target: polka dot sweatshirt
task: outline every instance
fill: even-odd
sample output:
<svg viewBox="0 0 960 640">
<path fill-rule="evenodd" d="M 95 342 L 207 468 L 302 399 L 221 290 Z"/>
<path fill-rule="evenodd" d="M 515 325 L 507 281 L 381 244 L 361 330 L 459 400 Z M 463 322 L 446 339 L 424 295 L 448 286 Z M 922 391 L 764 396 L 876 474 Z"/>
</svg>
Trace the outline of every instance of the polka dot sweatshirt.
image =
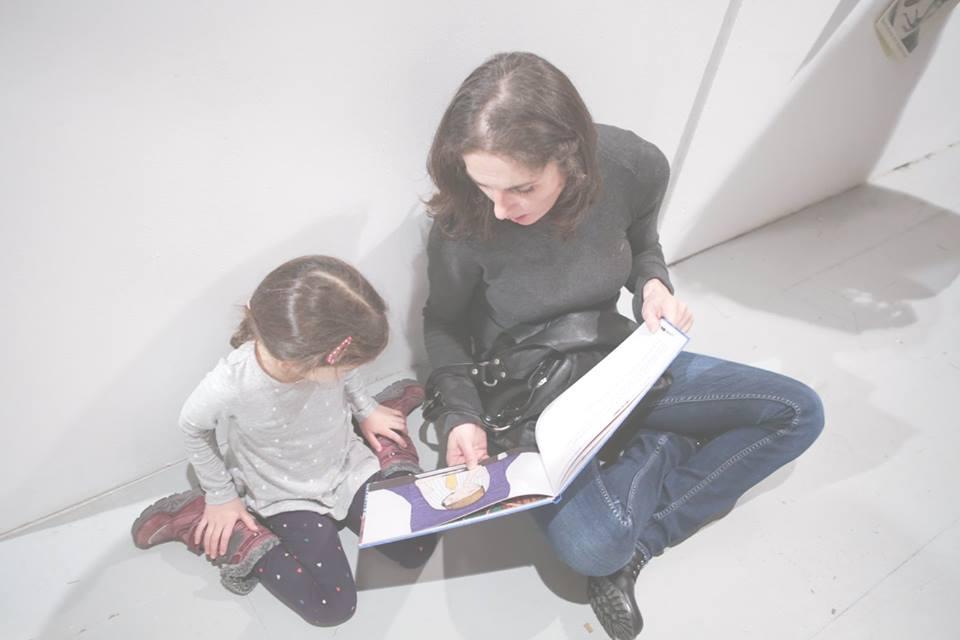
<svg viewBox="0 0 960 640">
<path fill-rule="evenodd" d="M 179 423 L 184 435 L 189 462 L 193 465 L 209 504 L 222 504 L 240 496 L 248 507 L 265 517 L 288 511 L 308 510 L 343 520 L 359 487 L 380 468 L 375 455 L 354 432 L 350 417 L 366 418 L 377 405 L 364 390 L 362 379 L 354 369 L 337 381 L 319 383 L 305 380 L 294 383 L 279 383 L 260 368 L 252 341 L 241 345 L 218 363 L 188 398 L 181 412 Z M 228 446 L 222 455 L 216 437 L 218 427 L 224 433 Z"/>
</svg>

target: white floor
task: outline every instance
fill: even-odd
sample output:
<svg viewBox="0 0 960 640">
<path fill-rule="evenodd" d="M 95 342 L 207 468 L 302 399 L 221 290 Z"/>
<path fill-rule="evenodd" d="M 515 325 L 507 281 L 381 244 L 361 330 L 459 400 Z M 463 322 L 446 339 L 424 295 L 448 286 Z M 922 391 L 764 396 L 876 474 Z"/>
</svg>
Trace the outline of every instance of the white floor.
<svg viewBox="0 0 960 640">
<path fill-rule="evenodd" d="M 948 411 L 949 399 L 960 392 L 960 186 L 960 147 L 955 147 L 674 266 L 676 284 L 698 316 L 690 348 L 779 370 L 812 384 L 823 396 L 828 419 L 824 434 L 808 453 L 752 491 L 732 514 L 653 562 L 641 575 L 636 593 L 647 622 L 642 638 L 819 639 L 957 639 L 960 635 L 960 484 L 952 474 L 960 446 L 960 421 Z M 336 630 L 308 627 L 261 588 L 243 599 L 221 589 L 214 569 L 176 544 L 139 552 L 130 542 L 127 528 L 140 509 L 160 495 L 186 486 L 184 468 L 176 468 L 94 504 L 0 543 L 0 638 L 11 640 L 170 638 L 464 638 L 468 639 L 605 638 L 585 599 L 584 581 L 556 562 L 525 514 L 451 532 L 422 573 L 398 570 L 372 550 L 357 554 L 354 537 L 345 533 L 348 555 L 356 559 L 360 593 L 357 617 Z"/>
</svg>

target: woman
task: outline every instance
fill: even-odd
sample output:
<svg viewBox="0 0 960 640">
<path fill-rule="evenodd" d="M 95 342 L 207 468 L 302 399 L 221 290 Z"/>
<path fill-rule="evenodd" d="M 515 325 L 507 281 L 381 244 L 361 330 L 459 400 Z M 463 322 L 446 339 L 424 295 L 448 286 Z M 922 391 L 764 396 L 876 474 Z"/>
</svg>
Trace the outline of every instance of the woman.
<svg viewBox="0 0 960 640">
<path fill-rule="evenodd" d="M 668 161 L 654 145 L 625 130 L 595 124 L 570 79 L 548 62 L 528 52 L 495 55 L 467 77 L 441 119 L 427 164 L 437 190 L 427 204 L 434 221 L 428 244 L 429 295 L 424 311 L 426 345 L 433 367 L 466 362 L 487 349 L 499 333 L 521 323 L 536 325 L 581 310 L 614 311 L 622 286 L 633 292 L 633 315 L 654 331 L 662 318 L 687 331 L 693 323 L 692 313 L 674 294 L 658 239 L 657 217 L 669 175 Z M 621 429 L 622 447 L 602 462 L 592 461 L 557 503 L 533 512 L 562 561 L 588 577 L 590 602 L 606 632 L 616 639 L 636 637 L 643 625 L 633 592 L 638 572 L 649 560 L 729 511 L 745 491 L 807 449 L 824 425 L 821 402 L 804 384 L 777 374 L 684 351 L 668 369 L 672 382 L 667 390 L 644 404 Z M 452 372 L 436 378 L 446 408 L 436 420 L 447 464 L 475 465 L 489 454 L 478 391 L 469 377 Z"/>
</svg>

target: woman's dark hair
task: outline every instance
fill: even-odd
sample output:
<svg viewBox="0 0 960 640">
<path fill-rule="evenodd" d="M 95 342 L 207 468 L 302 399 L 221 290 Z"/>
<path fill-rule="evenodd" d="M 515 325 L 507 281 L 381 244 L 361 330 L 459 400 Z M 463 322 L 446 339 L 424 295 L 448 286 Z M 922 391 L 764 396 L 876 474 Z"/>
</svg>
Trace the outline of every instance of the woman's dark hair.
<svg viewBox="0 0 960 640">
<path fill-rule="evenodd" d="M 494 55 L 472 72 L 458 89 L 440 122 L 429 153 L 427 168 L 437 190 L 426 203 L 431 216 L 448 235 L 456 237 L 472 236 L 489 237 L 494 221 L 492 201 L 485 197 L 466 172 L 463 155 L 478 151 L 506 157 L 536 170 L 555 160 L 566 178 L 565 186 L 549 215 L 549 221 L 565 233 L 573 229 L 600 189 L 600 179 L 596 155 L 596 130 L 590 114 L 576 89 L 565 74 L 541 57 L 526 52 L 512 52 Z"/>
<path fill-rule="evenodd" d="M 341 349 L 335 361 L 336 366 L 353 367 L 369 362 L 382 352 L 388 341 L 388 325 L 385 303 L 367 279 L 350 265 L 336 258 L 325 256 L 303 256 L 285 263 L 269 273 L 254 292 L 246 309 L 244 318 L 229 343 L 235 348 L 252 339 L 258 339 L 271 355 L 280 360 L 291 363 L 304 372 L 328 365 L 327 357 L 350 338 L 347 346 Z"/>
</svg>

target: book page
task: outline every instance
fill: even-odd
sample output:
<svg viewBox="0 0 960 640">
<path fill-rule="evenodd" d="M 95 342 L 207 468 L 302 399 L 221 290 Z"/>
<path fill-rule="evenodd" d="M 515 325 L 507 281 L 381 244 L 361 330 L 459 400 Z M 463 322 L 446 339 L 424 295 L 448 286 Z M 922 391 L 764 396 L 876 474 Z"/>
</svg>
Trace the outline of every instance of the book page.
<svg viewBox="0 0 960 640">
<path fill-rule="evenodd" d="M 511 501 L 524 496 L 553 496 L 539 455 L 533 447 L 510 450 L 483 462 L 474 470 L 467 470 L 464 465 L 372 483 L 368 486 L 360 537 L 360 546 L 364 547 L 414 536 L 430 531 L 441 530 L 452 523 L 501 503 Z"/>
<path fill-rule="evenodd" d="M 626 340 L 556 399 L 544 411 L 536 424 L 536 438 L 546 472 L 555 493 L 559 494 L 630 413 L 686 344 L 688 337 L 668 322 L 662 321 L 660 330 L 652 334 L 643 325 L 634 331 Z"/>
</svg>

